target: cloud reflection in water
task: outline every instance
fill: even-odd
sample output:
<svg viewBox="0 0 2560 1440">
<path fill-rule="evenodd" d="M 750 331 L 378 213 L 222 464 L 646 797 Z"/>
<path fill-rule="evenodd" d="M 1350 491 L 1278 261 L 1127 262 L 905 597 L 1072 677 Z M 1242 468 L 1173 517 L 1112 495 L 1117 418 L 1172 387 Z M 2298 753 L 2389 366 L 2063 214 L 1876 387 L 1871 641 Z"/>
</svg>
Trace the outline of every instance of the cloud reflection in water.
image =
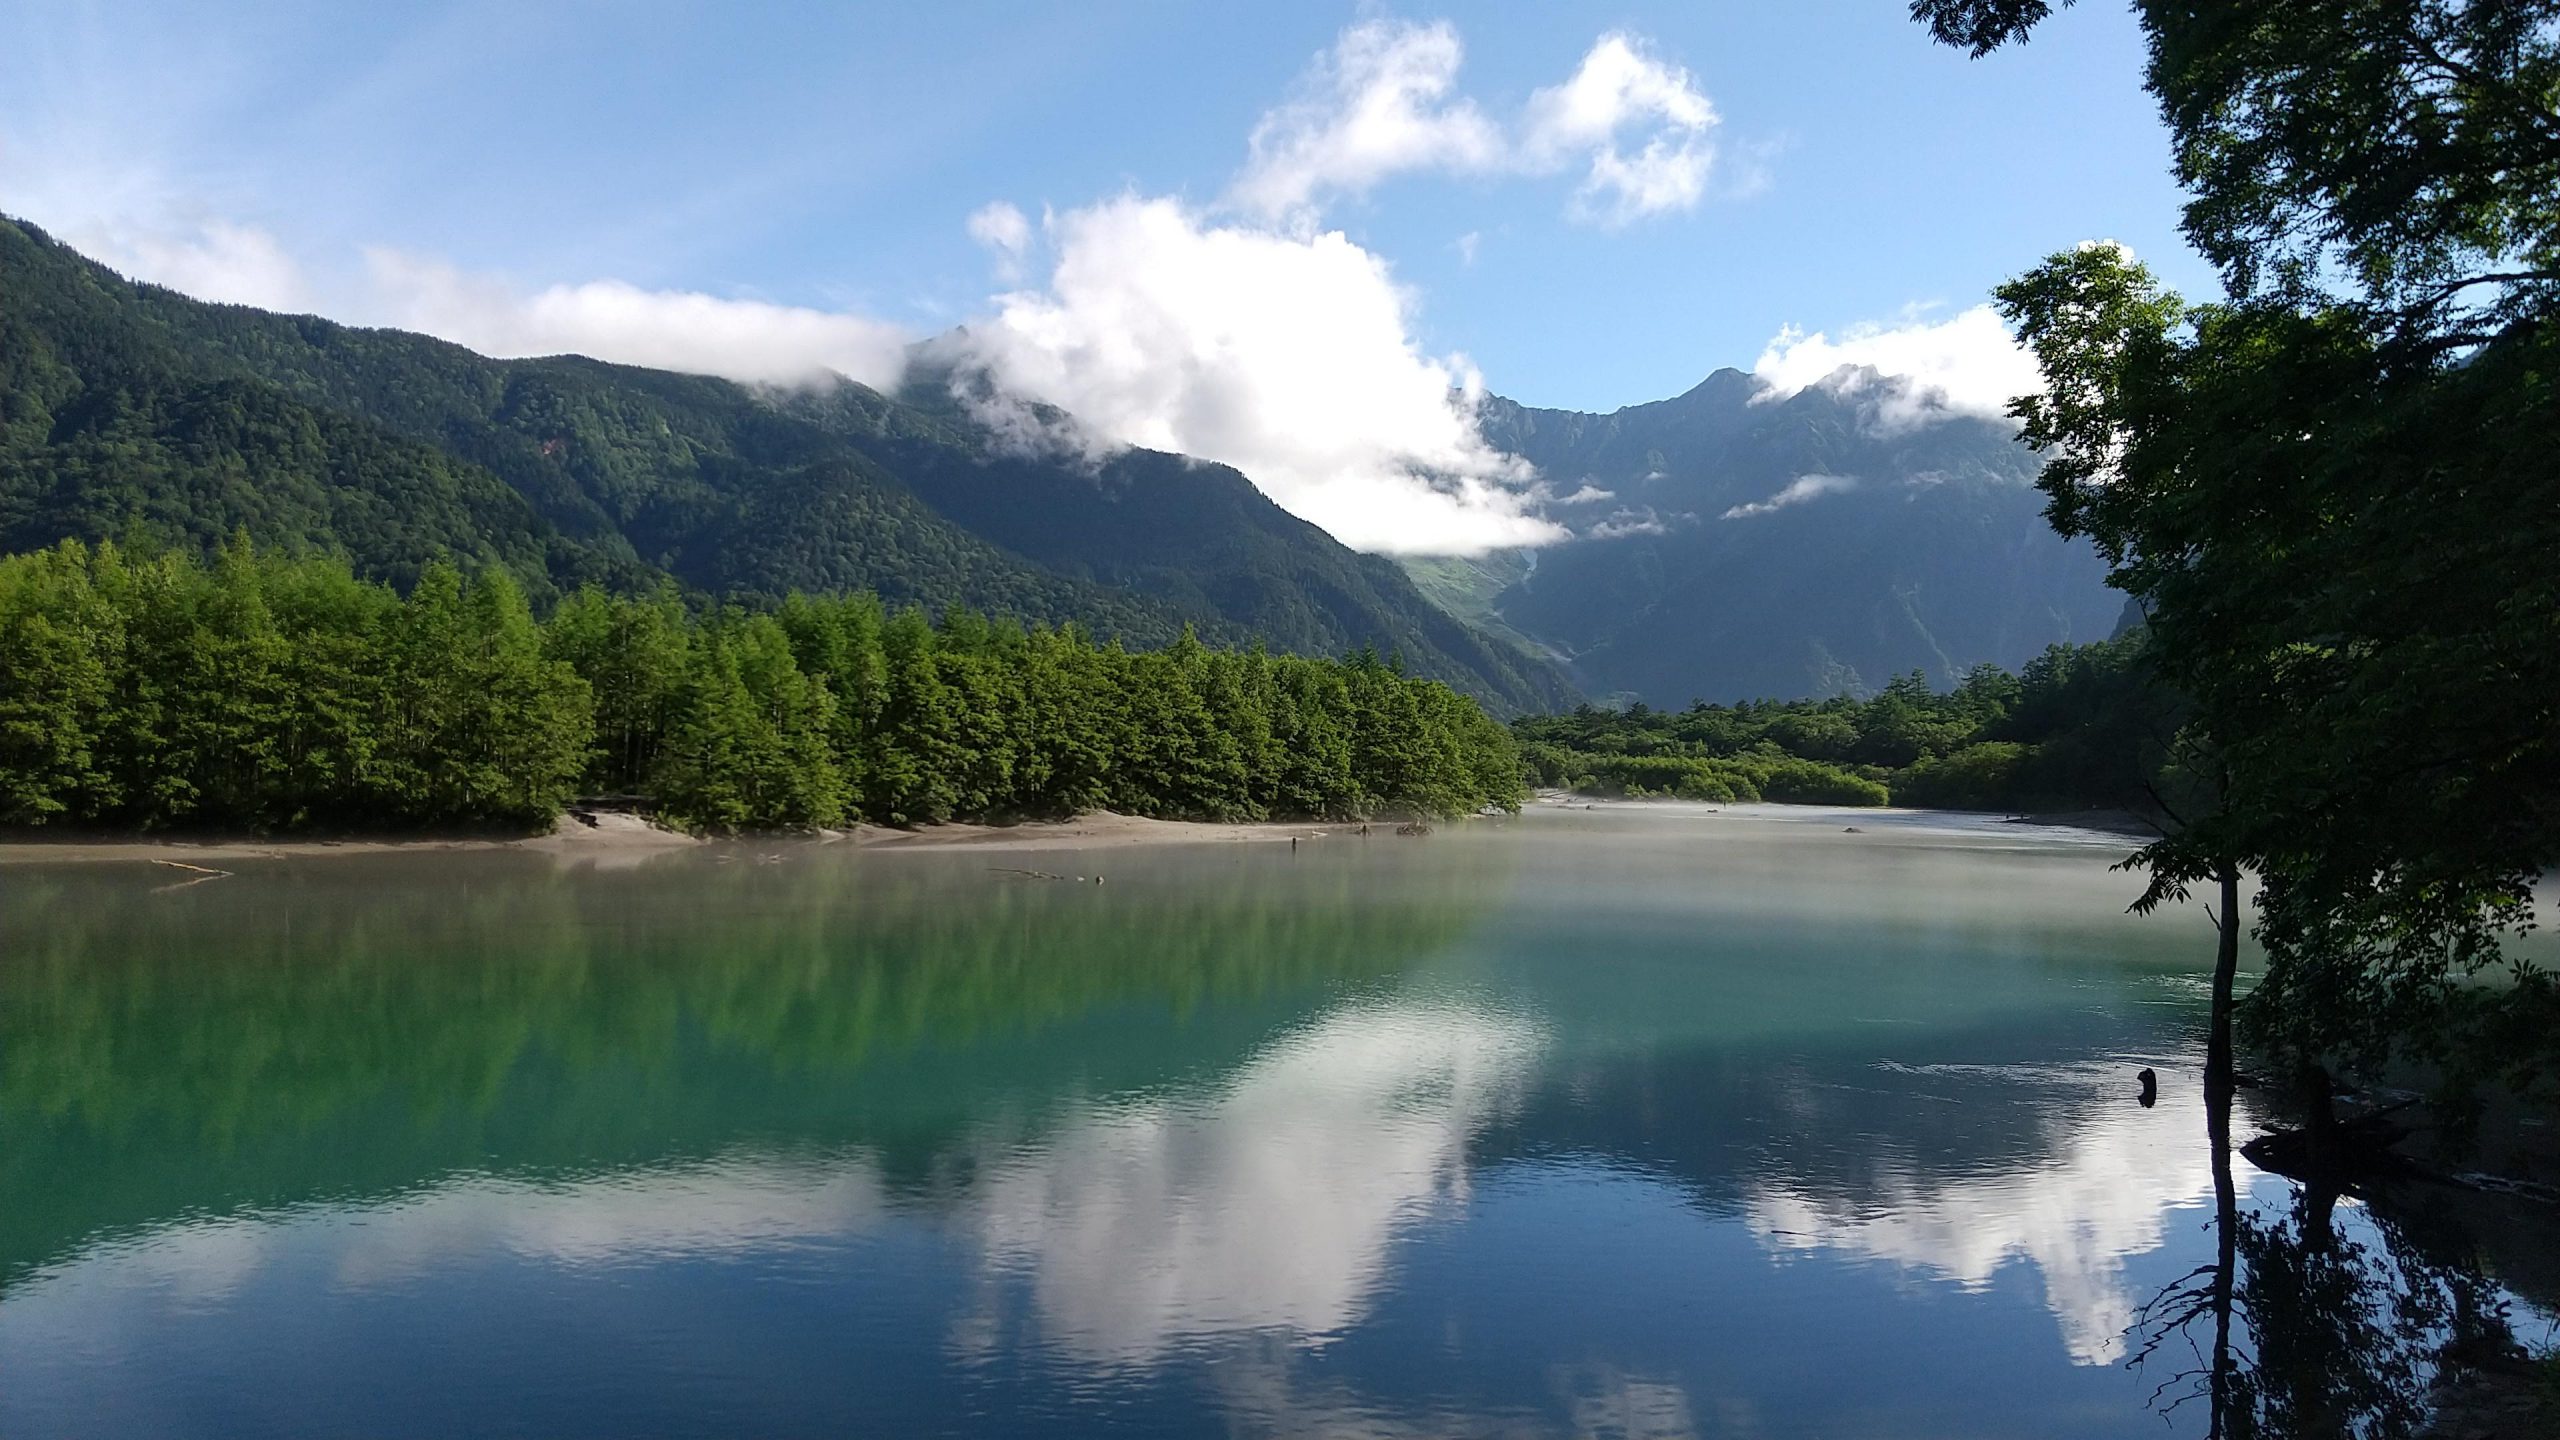
<svg viewBox="0 0 2560 1440">
<path fill-rule="evenodd" d="M 1437 1205 L 1464 1201 L 1467 1135 L 1521 1092 L 1542 1045 L 1529 1021 L 1457 1004 L 1409 1004 L 1344 1006 L 1272 1044 L 1206 1095 L 1099 1106 L 998 1167 L 971 1204 L 991 1264 L 1028 1275 L 1044 1338 L 1094 1362 L 1143 1363 L 1185 1339 L 1278 1327 L 1308 1338 L 1336 1333 L 1358 1322 L 1399 1228 Z"/>
<path fill-rule="evenodd" d="M 1855 1200 L 1815 1192 L 1780 1174 L 1756 1179 L 1746 1199 L 1746 1221 L 1774 1249 L 1839 1251 L 1924 1271 L 1974 1290 L 1988 1286 L 1999 1269 L 2018 1258 L 2033 1263 L 2069 1354 L 2080 1365 L 2119 1362 L 2139 1298 L 2128 1290 L 2123 1260 L 2162 1246 L 2166 1216 L 2174 1209 L 2209 1202 L 2213 1184 L 2198 1111 L 2176 1102 L 2143 1109 L 2131 1099 L 2132 1062 L 2070 1067 L 1961 1068 L 2025 1086 L 2019 1100 L 2048 1107 L 2043 1123 L 2050 1159 L 2027 1165 L 1933 1177 L 1919 1166 L 1896 1165 L 1876 1181 L 1873 1193 Z"/>
</svg>

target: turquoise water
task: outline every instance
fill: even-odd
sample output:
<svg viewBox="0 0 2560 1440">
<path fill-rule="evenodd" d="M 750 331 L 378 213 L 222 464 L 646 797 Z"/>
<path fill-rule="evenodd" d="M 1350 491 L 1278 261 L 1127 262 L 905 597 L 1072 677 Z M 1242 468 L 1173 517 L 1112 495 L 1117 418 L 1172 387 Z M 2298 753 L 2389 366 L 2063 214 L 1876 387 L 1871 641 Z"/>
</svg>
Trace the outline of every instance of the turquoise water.
<svg viewBox="0 0 2560 1440">
<path fill-rule="evenodd" d="M 2205 1406 L 2164 1409 L 2165 1361 L 2133 1366 L 2146 1301 L 2213 1255 L 2215 1206 L 2195 1081 L 2210 934 L 2196 912 L 2129 918 L 2121 840 L 1952 819 L 1658 805 L 1544 812 L 1397 837 L 1026 852 L 742 843 L 603 867 L 510 852 L 242 862 L 233 878 L 179 887 L 148 865 L 16 866 L 0 885 L 0 1436 L 1467 1435 L 2136 1436 L 2206 1433 Z M 2273 1215 L 2291 1190 L 2241 1168 L 2242 1197 Z M 2134 1101 L 2141 1066 L 2160 1071 L 2159 1107 Z"/>
</svg>

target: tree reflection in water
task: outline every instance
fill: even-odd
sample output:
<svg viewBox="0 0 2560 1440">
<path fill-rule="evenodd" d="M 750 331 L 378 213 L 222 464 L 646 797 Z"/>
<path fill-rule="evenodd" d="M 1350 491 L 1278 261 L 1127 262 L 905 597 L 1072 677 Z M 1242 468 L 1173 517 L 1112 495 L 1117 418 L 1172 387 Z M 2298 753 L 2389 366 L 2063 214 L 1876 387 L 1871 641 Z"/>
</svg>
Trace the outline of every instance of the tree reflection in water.
<svg viewBox="0 0 2560 1440">
<path fill-rule="evenodd" d="M 2233 1172 L 2228 1089 L 2207 1103 L 2215 1192 L 2216 1257 L 2157 1294 L 2137 1315 L 2133 1367 L 2170 1370 L 2154 1395 L 2164 1412 L 2205 1403 L 2213 1440 L 2400 1440 L 2423 1433 L 2439 1384 L 2478 1366 L 2512 1364 L 2520 1355 L 2505 1297 L 2458 1235 L 2439 1233 L 2368 1206 L 2358 1207 L 2353 1225 L 2341 1226 L 2335 1214 L 2341 1193 L 2335 1184 L 2299 1183 L 2277 1204 L 2241 1203 Z"/>
</svg>

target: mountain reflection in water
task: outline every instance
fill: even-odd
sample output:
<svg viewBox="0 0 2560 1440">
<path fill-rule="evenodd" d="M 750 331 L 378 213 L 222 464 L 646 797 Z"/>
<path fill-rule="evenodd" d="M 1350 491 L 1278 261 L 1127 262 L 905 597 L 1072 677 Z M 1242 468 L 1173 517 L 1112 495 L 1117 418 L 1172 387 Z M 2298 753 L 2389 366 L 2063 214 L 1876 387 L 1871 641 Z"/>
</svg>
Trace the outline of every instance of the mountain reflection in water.
<svg viewBox="0 0 2560 1440">
<path fill-rule="evenodd" d="M 2196 1283 L 2233 1235 L 2222 1309 L 2289 1317 L 2276 1344 L 2228 1344 L 2213 1403 L 2171 1409 L 2167 1434 L 2205 1434 L 2255 1398 L 2256 1434 L 2390 1434 L 2391 1415 L 2269 1402 L 2289 1338 L 2384 1401 L 2418 1406 L 2443 1337 L 2505 1297 L 2356 1205 L 2336 1209 L 2327 1259 L 2306 1268 L 2290 1186 L 2246 1170 L 2220 1202 L 2194 1086 L 2202 928 L 2186 917 L 2127 918 L 2105 844 L 1974 829 L 1668 808 L 1528 816 L 1430 838 L 1083 853 L 1039 862 L 1109 886 L 1049 885 L 995 873 L 1003 856 L 786 847 L 776 864 L 690 853 L 607 874 L 511 855 L 279 863 L 171 895 L 120 869 L 0 870 L 0 1262 L 0 1434 L 1092 1434 L 2163 1434 L 2152 1395 L 2183 1372 Z M 2343 1328 L 2302 1294 L 2410 1301 L 2410 1324 Z M 2163 1077 L 2157 1109 L 2133 1102 L 2141 1066 Z"/>
</svg>

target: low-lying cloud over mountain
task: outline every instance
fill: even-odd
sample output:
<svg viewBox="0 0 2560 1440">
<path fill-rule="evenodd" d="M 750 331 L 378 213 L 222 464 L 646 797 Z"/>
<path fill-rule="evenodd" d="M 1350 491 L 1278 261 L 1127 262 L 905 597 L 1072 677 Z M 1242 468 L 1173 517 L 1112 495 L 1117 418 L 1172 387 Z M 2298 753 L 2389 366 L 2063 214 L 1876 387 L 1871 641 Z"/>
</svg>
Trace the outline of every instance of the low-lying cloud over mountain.
<svg viewBox="0 0 2560 1440">
<path fill-rule="evenodd" d="M 1575 500 L 1588 477 L 1546 473 L 1483 436 L 1484 379 L 1465 354 L 1425 342 L 1421 296 L 1365 238 L 1327 224 L 1326 207 L 1410 176 L 1549 186 L 1569 219 L 1610 229 L 1700 206 L 1717 170 L 1721 115 L 1694 75 L 1638 35 L 1605 32 L 1555 81 L 1500 104 L 1469 94 L 1457 27 L 1374 18 L 1347 27 L 1251 129 L 1235 174 L 1210 201 L 1134 190 L 1055 210 L 990 199 L 959 227 L 985 250 L 997 290 L 936 353 L 970 375 L 982 415 L 1037 446 L 1063 446 L 1098 461 L 1128 446 L 1162 449 L 1236 466 L 1273 500 L 1359 550 L 1455 556 L 1665 530 L 1681 517 L 1630 494 L 1610 508 Z M 301 255 L 261 225 L 221 217 L 171 177 L 184 167 L 129 163 L 126 183 L 91 190 L 58 182 L 40 153 L 21 146 L 0 159 L 0 199 L 26 195 L 67 240 L 125 270 L 204 298 L 421 330 L 500 358 L 569 353 L 770 385 L 798 385 L 835 374 L 894 390 L 922 333 L 859 311 L 599 278 L 527 282 L 393 244 L 339 257 Z M 1997 418 L 2036 375 L 1990 308 L 1773 336 L 1753 367 L 1764 404 L 1822 385 L 1854 397 L 1864 424 L 1887 436 L 1954 418 Z M 1751 515 L 1805 498 L 1773 495 L 1728 509 Z"/>
<path fill-rule="evenodd" d="M 387 324 L 448 338 L 489 356 L 514 358 L 573 353 L 661 369 L 710 374 L 746 383 L 802 384 L 836 374 L 874 385 L 895 385 L 911 338 L 894 326 L 856 315 L 685 291 L 650 290 L 610 279 L 523 292 L 491 277 L 468 274 L 450 264 L 378 248 L 365 255 L 371 295 L 366 314 Z"/>
<path fill-rule="evenodd" d="M 1011 401 L 1065 410 L 1076 430 L 1065 439 L 1096 457 L 1125 445 L 1161 448 L 1236 465 L 1273 499 L 1360 549 L 1457 553 L 1556 542 L 1569 531 L 1539 513 L 1545 492 L 1528 466 L 1485 445 L 1475 422 L 1483 382 L 1462 353 L 1436 353 L 1417 338 L 1417 297 L 1383 256 L 1323 222 L 1322 206 L 1400 175 L 1428 173 L 1571 182 L 1559 205 L 1573 218 L 1612 227 L 1698 205 L 1706 193 L 1718 114 L 1691 74 L 1628 33 L 1602 34 L 1568 73 L 1501 116 L 1462 93 L 1463 44 L 1454 26 L 1375 19 L 1351 25 L 1253 129 L 1240 170 L 1214 203 L 1130 192 L 1034 220 L 1012 202 L 996 199 L 967 217 L 966 232 L 989 251 L 1001 292 L 963 332 L 967 359 Z M 36 211 L 68 240 L 131 273 L 201 297 L 421 330 L 500 358 L 569 353 L 766 384 L 797 384 L 835 372 L 882 389 L 895 387 L 916 333 L 860 313 L 602 279 L 527 284 L 396 246 L 370 247 L 346 263 L 298 255 L 259 225 L 209 218 L 180 186 L 138 184 L 88 202 L 78 187 L 47 185 L 19 154 L 1 189 L 52 197 Z"/>
<path fill-rule="evenodd" d="M 1791 326 L 1772 339 L 1752 368 L 1764 385 L 1763 402 L 1790 397 L 1813 385 L 1831 385 L 1860 396 L 1875 427 L 1886 433 L 1905 431 L 1951 416 L 2003 419 L 2011 399 L 2043 388 L 2033 357 L 2013 340 L 1992 306 L 1979 304 L 1936 322 L 1915 314 L 1894 325 L 1868 323 L 1848 326 L 1836 341 L 1824 332 L 1806 333 Z"/>
<path fill-rule="evenodd" d="M 761 384 L 803 384 L 839 375 L 876 386 L 895 386 L 914 337 L 897 326 L 852 313 L 677 289 L 651 289 L 611 279 L 530 287 L 393 247 L 368 247 L 353 267 L 334 267 L 297 257 L 264 229 L 214 219 L 157 224 L 118 216 L 92 217 L 59 226 L 62 240 L 125 273 L 200 299 L 292 313 L 319 313 L 348 323 L 418 330 L 499 359 L 569 354 Z"/>
<path fill-rule="evenodd" d="M 1496 398 L 1483 407 L 1488 436 L 1503 450 L 1534 462 L 1574 542 L 1466 566 L 1416 567 L 1416 572 L 1453 611 L 1566 658 L 1579 682 L 1594 694 L 1632 694 L 1656 704 L 1869 691 L 1916 668 L 1943 687 L 1986 660 L 2015 669 L 2052 643 L 2104 638 L 2120 613 L 2123 599 L 2104 585 L 2105 565 L 2085 542 L 2065 542 L 2044 523 L 2034 455 L 2018 442 L 2013 423 L 1931 397 L 1922 382 L 1861 367 L 1838 369 L 1790 389 L 1763 376 L 1722 370 L 1681 396 L 1601 414 L 1527 408 Z"/>
<path fill-rule="evenodd" d="M 1135 444 L 1235 465 L 1277 502 L 1359 549 L 1476 551 L 1557 540 L 1566 532 L 1534 514 L 1533 471 L 1484 443 L 1474 420 L 1483 382 L 1461 356 L 1430 356 L 1411 338 L 1410 301 L 1383 261 L 1336 231 L 1301 236 L 1208 217 L 1170 199 L 1129 196 L 1063 215 L 1048 228 L 1055 256 L 1047 285 L 1003 296 L 994 318 L 969 330 L 969 352 L 1005 396 L 1057 406 L 1070 416 L 1068 441 L 1100 450 Z"/>
<path fill-rule="evenodd" d="M 1045 225 L 1047 282 L 1001 296 L 991 319 L 970 329 L 969 346 L 1000 394 L 1065 410 L 1081 446 L 1142 445 L 1235 465 L 1276 501 L 1356 548 L 1385 552 L 1466 553 L 1560 541 L 1570 532 L 1538 512 L 1546 494 L 1529 466 L 1486 445 L 1476 424 L 1483 380 L 1462 354 L 1432 355 L 1415 336 L 1416 295 L 1397 283 L 1389 261 L 1320 221 L 1325 200 L 1363 194 L 1399 173 L 1583 177 L 1567 203 L 1573 214 L 1615 224 L 1695 205 L 1703 197 L 1716 113 L 1691 76 L 1625 34 L 1602 35 L 1568 79 L 1532 94 L 1516 121 L 1498 121 L 1457 90 L 1464 50 L 1454 26 L 1373 21 L 1352 26 L 1253 131 L 1248 161 L 1218 205 L 1130 193 L 1054 217 Z M 1019 209 L 991 204 L 969 228 L 996 256 L 1000 273 L 1020 273 L 1033 237 Z"/>
</svg>

